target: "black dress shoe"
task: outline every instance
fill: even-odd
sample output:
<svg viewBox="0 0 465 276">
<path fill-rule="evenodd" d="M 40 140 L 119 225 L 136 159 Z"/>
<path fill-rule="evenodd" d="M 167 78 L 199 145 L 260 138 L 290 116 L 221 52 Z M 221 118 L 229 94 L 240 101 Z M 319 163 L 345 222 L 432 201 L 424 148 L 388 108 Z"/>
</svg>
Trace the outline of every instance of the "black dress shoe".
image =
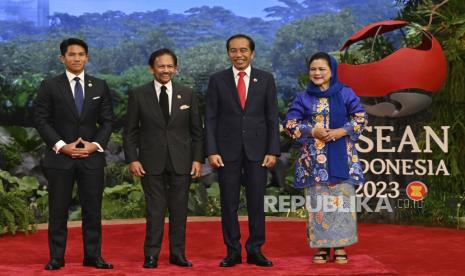
<svg viewBox="0 0 465 276">
<path fill-rule="evenodd" d="M 254 264 L 258 266 L 271 267 L 273 266 L 272 262 L 265 257 L 262 253 L 259 253 L 255 254 L 249 254 L 247 257 L 247 263 L 252 264 Z"/>
<path fill-rule="evenodd" d="M 157 257 L 153 256 L 146 256 L 144 260 L 143 268 L 157 268 L 158 264 L 158 260 Z"/>
<path fill-rule="evenodd" d="M 242 263 L 242 259 L 241 255 L 233 253 L 230 253 L 232 254 L 228 254 L 220 263 L 219 266 L 222 267 L 232 267 L 236 265 L 236 264 L 240 264 Z"/>
<path fill-rule="evenodd" d="M 87 266 L 94 267 L 98 269 L 113 269 L 113 265 L 110 263 L 105 262 L 105 260 L 101 257 L 86 257 L 88 258 L 84 258 L 83 265 L 83 266 Z"/>
<path fill-rule="evenodd" d="M 192 263 L 187 260 L 185 256 L 182 255 L 178 256 L 174 255 L 176 256 L 170 256 L 170 258 L 169 262 L 172 264 L 174 264 L 183 267 L 191 267 L 193 266 Z"/>
<path fill-rule="evenodd" d="M 60 268 L 65 266 L 65 263 L 63 259 L 60 259 L 52 258 L 46 265 L 44 269 L 47 270 L 56 270 L 60 269 Z"/>
</svg>

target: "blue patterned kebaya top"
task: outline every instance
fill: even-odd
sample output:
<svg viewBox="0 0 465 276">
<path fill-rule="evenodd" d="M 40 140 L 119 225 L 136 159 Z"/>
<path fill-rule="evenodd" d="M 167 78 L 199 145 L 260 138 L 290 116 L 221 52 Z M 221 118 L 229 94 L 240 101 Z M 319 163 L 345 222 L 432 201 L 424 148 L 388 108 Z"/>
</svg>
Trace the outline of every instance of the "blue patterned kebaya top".
<svg viewBox="0 0 465 276">
<path fill-rule="evenodd" d="M 297 94 L 287 113 L 285 124 L 285 129 L 287 133 L 301 145 L 300 155 L 296 165 L 296 170 L 294 184 L 295 188 L 304 188 L 309 187 L 315 184 L 339 184 L 337 183 L 331 183 L 328 168 L 328 146 L 330 142 L 326 143 L 311 136 L 311 130 L 315 127 L 320 127 L 329 128 L 330 124 L 330 107 L 328 98 L 311 96 L 306 90 Z M 347 131 L 348 135 L 339 139 L 345 139 L 345 143 L 347 151 L 347 157 L 349 178 L 343 182 L 356 185 L 363 184 L 364 180 L 362 169 L 354 144 L 363 130 L 367 123 L 367 115 L 360 103 L 360 99 L 355 94 L 353 90 L 347 86 L 343 86 L 340 92 L 346 112 L 347 121 L 342 127 Z"/>
</svg>

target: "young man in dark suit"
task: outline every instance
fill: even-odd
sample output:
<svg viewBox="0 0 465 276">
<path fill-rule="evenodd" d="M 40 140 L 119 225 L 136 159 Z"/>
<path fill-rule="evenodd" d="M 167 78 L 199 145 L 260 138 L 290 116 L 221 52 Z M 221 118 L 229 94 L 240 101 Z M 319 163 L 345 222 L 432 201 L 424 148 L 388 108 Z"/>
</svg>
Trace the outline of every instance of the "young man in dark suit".
<svg viewBox="0 0 465 276">
<path fill-rule="evenodd" d="M 172 82 L 172 78 L 177 70 L 177 58 L 173 51 L 165 48 L 155 51 L 149 58 L 149 69 L 154 76 L 154 80 L 140 87 L 136 88 L 130 93 L 123 138 L 125 157 L 131 173 L 136 176 L 141 177 L 146 203 L 146 236 L 144 246 L 144 268 L 156 268 L 163 237 L 163 228 L 166 209 L 169 213 L 169 229 L 170 263 L 185 267 L 191 267 L 192 263 L 185 258 L 185 232 L 187 215 L 188 192 L 191 178 L 200 177 L 203 158 L 203 131 L 199 113 L 196 93 L 191 89 Z"/>
<path fill-rule="evenodd" d="M 101 256 L 101 206 L 104 183 L 104 168 L 106 164 L 104 151 L 112 131 L 113 115 L 111 98 L 108 86 L 104 80 L 95 78 L 84 73 L 84 67 L 88 60 L 88 46 L 84 41 L 74 38 L 64 39 L 60 46 L 61 54 L 60 58 L 65 67 L 65 73 L 50 79 L 45 80 L 41 83 L 35 103 L 35 125 L 40 135 L 47 145 L 42 163 L 45 175 L 48 181 L 49 203 L 49 221 L 48 234 L 50 254 L 50 260 L 45 267 L 46 271 L 59 269 L 65 265 L 64 259 L 67 235 L 67 225 L 68 213 L 71 202 L 74 183 L 77 182 L 82 212 L 82 227 L 84 246 L 84 256 L 83 265 L 104 269 L 113 269 L 112 264 L 105 262 Z"/>
<path fill-rule="evenodd" d="M 265 241 L 264 193 L 267 180 L 267 168 L 273 167 L 279 154 L 279 140 L 277 98 L 274 77 L 269 73 L 250 66 L 254 53 L 255 44 L 251 38 L 242 34 L 237 34 L 229 38 L 226 46 L 232 67 L 214 74 L 210 77 L 206 99 L 206 115 L 205 119 L 206 137 L 206 153 L 211 166 L 217 168 L 220 188 L 223 238 L 227 248 L 227 255 L 220 263 L 220 267 L 229 267 L 242 262 L 241 255 L 240 232 L 237 214 L 239 203 L 241 183 L 245 185 L 247 204 L 249 231 L 249 237 L 246 243 L 247 262 L 260 266 L 272 266 L 272 262 L 262 254 L 261 247 Z"/>
</svg>

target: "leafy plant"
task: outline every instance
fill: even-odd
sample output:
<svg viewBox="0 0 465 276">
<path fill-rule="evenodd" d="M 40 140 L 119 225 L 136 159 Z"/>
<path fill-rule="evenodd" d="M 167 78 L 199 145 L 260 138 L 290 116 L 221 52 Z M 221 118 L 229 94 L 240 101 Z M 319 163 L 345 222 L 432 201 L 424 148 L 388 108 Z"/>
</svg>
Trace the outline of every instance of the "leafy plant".
<svg viewBox="0 0 465 276">
<path fill-rule="evenodd" d="M 445 86 L 434 96 L 432 105 L 430 109 L 432 120 L 429 124 L 433 129 L 438 129 L 442 126 L 450 126 L 449 133 L 449 151 L 445 154 L 434 144 L 432 150 L 435 155 L 428 155 L 429 159 L 436 163 L 443 159 L 450 168 L 450 176 L 441 175 L 428 178 L 428 192 L 427 201 L 431 202 L 431 211 L 421 215 L 429 216 L 434 223 L 451 225 L 456 222 L 456 204 L 446 204 L 454 201 L 465 192 L 465 175 L 463 171 L 463 164 L 465 164 L 465 156 L 462 151 L 465 146 L 465 123 L 465 92 L 465 83 L 463 79 L 465 72 L 465 6 L 462 1 L 434 0 L 406 0 L 401 2 L 406 6 L 400 15 L 401 19 L 415 21 L 424 29 L 429 31 L 440 41 L 446 56 L 448 67 L 448 73 Z"/>
<path fill-rule="evenodd" d="M 26 73 L 13 80 L 8 80 L 6 76 L 0 75 L 0 89 L 2 92 L 0 95 L 0 114 L 3 114 L 0 118 L 0 125 L 9 125 L 32 126 L 32 104 L 36 94 L 40 81 L 44 77 L 40 74 L 30 74 Z"/>
<path fill-rule="evenodd" d="M 347 48 L 344 52 L 340 54 L 340 60 L 342 63 L 355 64 L 362 64 L 374 62 L 382 59 L 393 53 L 400 48 L 415 48 L 421 44 L 423 35 L 422 28 L 418 24 L 412 23 L 405 27 L 385 33 L 381 33 L 376 35 L 357 42 Z M 377 31 L 381 31 L 383 27 L 379 27 Z"/>
<path fill-rule="evenodd" d="M 125 182 L 117 186 L 105 188 L 103 195 L 102 210 L 102 219 L 125 218 L 139 218 L 145 216 L 145 203 L 143 191 L 140 181 L 134 184 L 132 184 Z"/>
<path fill-rule="evenodd" d="M 4 169 L 9 171 L 21 163 L 21 153 L 17 150 L 17 146 L 13 141 L 12 143 L 6 144 L 0 144 L 0 156 L 2 157 Z"/>
<path fill-rule="evenodd" d="M 1 127 L 4 133 L 5 131 L 9 135 L 8 140 L 13 143 L 12 147 L 14 147 L 16 151 L 21 152 L 33 153 L 37 153 L 41 148 L 43 144 L 42 140 L 35 128 L 22 127 L 18 126 L 5 126 Z"/>
<path fill-rule="evenodd" d="M 189 193 L 188 206 L 189 215 L 213 216 L 217 216 L 221 215 L 220 196 L 219 184 L 216 181 L 207 188 L 204 184 L 198 183 L 192 183 L 190 187 Z"/>
<path fill-rule="evenodd" d="M 1 190 L 0 191 L 0 235 L 7 233 L 14 234 L 18 231 L 22 231 L 26 233 L 36 230 L 36 226 L 34 222 L 34 218 L 32 212 L 28 207 L 24 198 L 24 194 L 19 191 L 15 191 L 7 193 Z"/>
<path fill-rule="evenodd" d="M 10 175 L 7 171 L 0 171 L 0 234 L 9 233 L 14 234 L 18 231 L 22 231 L 26 233 L 37 230 L 34 217 L 32 210 L 28 205 L 28 195 L 38 188 L 38 182 L 35 178 L 29 177 L 18 178 Z"/>
<path fill-rule="evenodd" d="M 8 172 L 6 171 L 0 170 L 0 182 L 5 192 L 16 190 L 23 192 L 27 195 L 29 195 L 35 192 L 39 187 L 39 183 L 37 179 L 33 177 L 27 176 L 22 177 L 20 178 L 13 176 Z"/>
<path fill-rule="evenodd" d="M 123 183 L 134 183 L 134 177 L 129 171 L 128 166 L 124 163 L 117 162 L 113 162 L 111 163 L 110 163 L 105 167 L 106 183 L 105 183 L 107 187 L 111 187 L 116 186 Z"/>
</svg>

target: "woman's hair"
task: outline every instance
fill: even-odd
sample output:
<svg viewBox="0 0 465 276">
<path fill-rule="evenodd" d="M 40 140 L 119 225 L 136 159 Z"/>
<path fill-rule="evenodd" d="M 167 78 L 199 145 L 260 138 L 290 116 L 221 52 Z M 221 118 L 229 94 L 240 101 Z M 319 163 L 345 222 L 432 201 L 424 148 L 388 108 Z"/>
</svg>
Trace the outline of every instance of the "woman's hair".
<svg viewBox="0 0 465 276">
<path fill-rule="evenodd" d="M 332 71 L 330 57 L 328 53 L 324 52 L 318 52 L 314 54 L 310 57 L 310 58 L 307 64 L 307 68 L 309 71 L 311 63 L 315 60 L 320 59 L 321 59 L 325 60 Z"/>
</svg>

